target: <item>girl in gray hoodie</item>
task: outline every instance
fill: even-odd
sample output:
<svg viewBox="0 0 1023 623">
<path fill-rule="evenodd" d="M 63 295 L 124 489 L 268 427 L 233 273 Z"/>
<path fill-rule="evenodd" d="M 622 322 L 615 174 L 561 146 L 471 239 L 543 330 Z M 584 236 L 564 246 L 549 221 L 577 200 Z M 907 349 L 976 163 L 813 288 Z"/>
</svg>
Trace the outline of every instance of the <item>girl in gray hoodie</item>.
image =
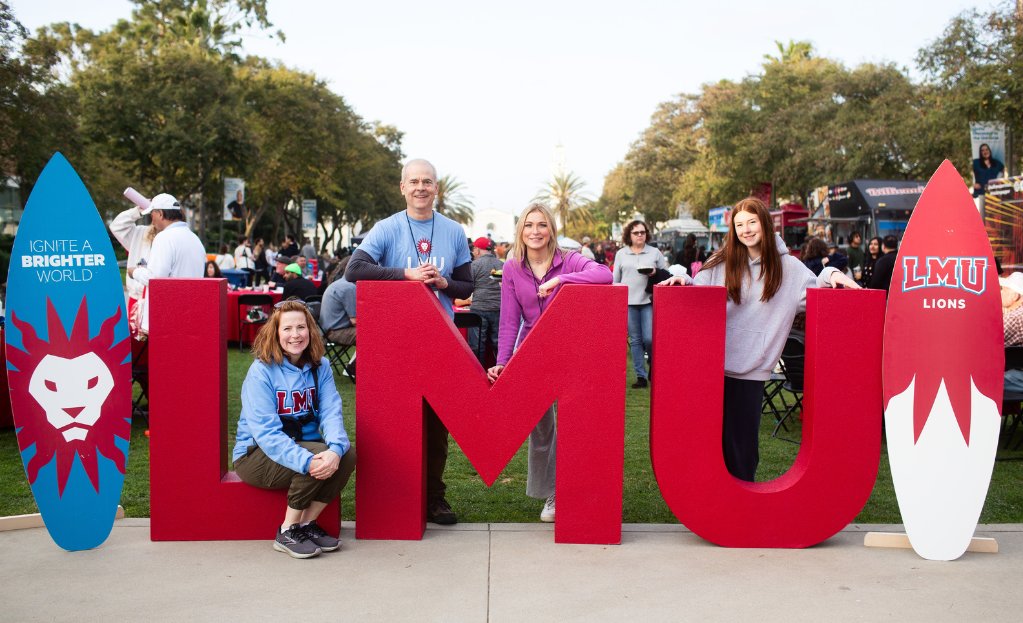
<svg viewBox="0 0 1023 623">
<path fill-rule="evenodd" d="M 759 432 L 764 386 L 780 356 L 796 313 L 805 309 L 806 289 L 813 286 L 859 288 L 855 282 L 834 268 L 825 268 L 818 277 L 795 257 L 790 255 L 782 239 L 774 233 L 772 218 L 764 202 L 753 196 L 738 202 L 732 209 L 731 225 L 723 248 L 709 259 L 695 278 L 672 278 L 666 285 L 686 284 L 726 286 L 727 290 L 723 441 L 725 463 L 731 473 L 742 480 L 753 481 L 759 459 Z"/>
</svg>

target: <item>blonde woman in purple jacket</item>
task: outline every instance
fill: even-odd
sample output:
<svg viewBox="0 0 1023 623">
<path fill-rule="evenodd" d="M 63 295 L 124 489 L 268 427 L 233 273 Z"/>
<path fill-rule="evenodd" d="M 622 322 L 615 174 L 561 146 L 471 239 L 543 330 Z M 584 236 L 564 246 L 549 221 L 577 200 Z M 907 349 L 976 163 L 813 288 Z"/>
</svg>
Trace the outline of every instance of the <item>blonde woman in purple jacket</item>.
<svg viewBox="0 0 1023 623">
<path fill-rule="evenodd" d="M 563 284 L 611 284 L 612 274 L 608 267 L 586 258 L 577 252 L 564 252 L 557 247 L 557 226 L 554 216 L 544 203 L 534 202 L 525 208 L 517 222 L 514 243 L 514 258 L 505 263 L 502 280 L 501 310 L 497 364 L 487 371 L 491 383 L 496 381 L 517 348 L 535 325 Z M 547 499 L 540 517 L 543 522 L 553 522 L 555 518 L 555 475 L 556 411 L 553 404 L 531 433 L 529 439 L 527 496 L 538 499 Z"/>
</svg>

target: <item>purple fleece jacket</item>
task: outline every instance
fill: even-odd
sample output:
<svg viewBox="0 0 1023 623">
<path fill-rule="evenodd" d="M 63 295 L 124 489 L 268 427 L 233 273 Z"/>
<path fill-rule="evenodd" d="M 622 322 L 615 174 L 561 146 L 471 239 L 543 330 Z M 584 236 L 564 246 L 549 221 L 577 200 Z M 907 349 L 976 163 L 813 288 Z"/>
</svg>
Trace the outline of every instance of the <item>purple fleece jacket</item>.
<svg viewBox="0 0 1023 623">
<path fill-rule="evenodd" d="M 514 351 L 525 338 L 560 290 L 563 284 L 611 284 L 613 275 L 608 267 L 586 258 L 577 252 L 564 253 L 557 250 L 551 267 L 543 279 L 537 280 L 530 269 L 517 258 L 507 261 L 504 266 L 502 281 L 501 308 L 497 364 L 504 365 L 508 363 Z M 538 290 L 540 285 L 557 277 L 561 282 L 546 299 L 539 299 Z"/>
</svg>

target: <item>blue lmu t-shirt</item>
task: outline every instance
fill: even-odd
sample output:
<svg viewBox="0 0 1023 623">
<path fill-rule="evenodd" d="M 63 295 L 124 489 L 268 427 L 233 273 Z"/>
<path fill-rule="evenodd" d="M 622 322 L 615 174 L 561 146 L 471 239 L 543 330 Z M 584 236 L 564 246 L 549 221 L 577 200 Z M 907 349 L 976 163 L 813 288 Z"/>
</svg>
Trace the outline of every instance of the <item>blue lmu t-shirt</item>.
<svg viewBox="0 0 1023 623">
<path fill-rule="evenodd" d="M 401 211 L 375 224 L 358 249 L 367 253 L 381 266 L 393 268 L 414 268 L 422 264 L 432 264 L 437 266 L 442 276 L 449 280 L 454 268 L 471 262 L 466 235 L 460 224 L 434 211 L 432 219 L 421 221 L 409 217 L 405 211 Z M 445 293 L 438 291 L 437 296 L 449 314 L 453 314 L 452 301 Z"/>
</svg>

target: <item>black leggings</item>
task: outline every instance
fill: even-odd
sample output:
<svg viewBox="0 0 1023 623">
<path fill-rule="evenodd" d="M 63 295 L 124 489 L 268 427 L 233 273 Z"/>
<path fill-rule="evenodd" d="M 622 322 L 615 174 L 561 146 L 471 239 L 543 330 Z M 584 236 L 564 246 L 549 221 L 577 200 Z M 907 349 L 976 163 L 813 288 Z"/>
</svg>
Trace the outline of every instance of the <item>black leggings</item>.
<svg viewBox="0 0 1023 623">
<path fill-rule="evenodd" d="M 722 441 L 725 464 L 731 474 L 744 481 L 753 481 L 759 461 L 759 434 L 765 381 L 760 381 L 737 379 L 726 376 L 724 380 L 723 421 L 723 432 Z"/>
</svg>

